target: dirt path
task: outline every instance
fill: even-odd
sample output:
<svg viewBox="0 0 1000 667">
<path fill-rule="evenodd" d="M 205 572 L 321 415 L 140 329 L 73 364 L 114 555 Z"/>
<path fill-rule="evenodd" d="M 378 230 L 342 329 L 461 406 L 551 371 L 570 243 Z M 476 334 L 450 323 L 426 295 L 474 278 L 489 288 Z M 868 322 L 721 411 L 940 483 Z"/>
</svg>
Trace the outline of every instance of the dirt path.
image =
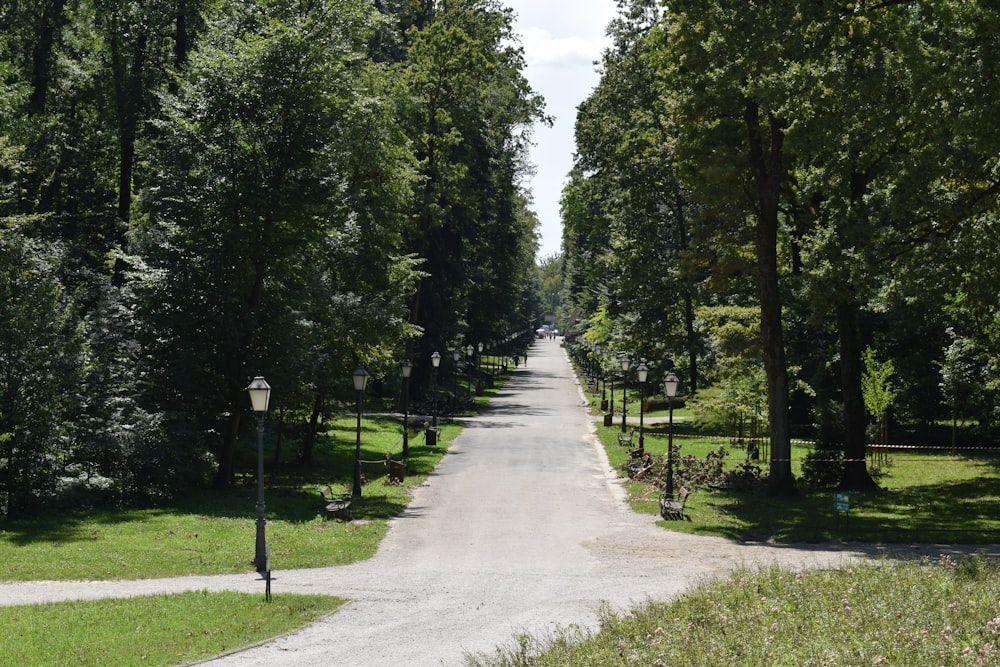
<svg viewBox="0 0 1000 667">
<path fill-rule="evenodd" d="M 273 594 L 292 592 L 336 594 L 353 600 L 344 609 L 292 635 L 209 661 L 213 665 L 350 665 L 354 667 L 394 665 L 459 665 L 465 651 L 488 651 L 523 630 L 538 634 L 565 625 L 593 626 L 602 602 L 621 609 L 649 597 L 673 596 L 701 578 L 721 575 L 740 565 L 776 563 L 796 568 L 842 564 L 847 559 L 877 555 L 877 550 L 863 545 L 799 547 L 739 544 L 723 539 L 675 533 L 655 526 L 655 517 L 632 514 L 625 502 L 624 492 L 599 446 L 564 352 L 556 341 L 538 341 L 529 354 L 529 366 L 519 368 L 485 413 L 471 420 L 427 482 L 416 490 L 410 507 L 393 524 L 376 557 L 348 567 L 274 572 Z M 0 584 L 0 604 L 23 604 L 50 600 L 124 596 L 197 589 L 263 591 L 256 574 L 126 582 Z"/>
</svg>

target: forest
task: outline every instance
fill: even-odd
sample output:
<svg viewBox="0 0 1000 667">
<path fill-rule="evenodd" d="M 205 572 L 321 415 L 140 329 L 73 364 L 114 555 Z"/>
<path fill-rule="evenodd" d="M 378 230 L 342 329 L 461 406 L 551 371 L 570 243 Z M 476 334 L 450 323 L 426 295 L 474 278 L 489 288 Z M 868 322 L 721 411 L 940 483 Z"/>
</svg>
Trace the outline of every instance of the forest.
<svg viewBox="0 0 1000 667">
<path fill-rule="evenodd" d="M 874 489 L 865 460 L 870 443 L 995 445 L 1000 367 L 1000 114 L 1000 6 L 989 0 L 842 0 L 749 2 L 745 0 L 622 0 L 609 34 L 614 40 L 600 63 L 601 82 L 578 110 L 574 169 L 563 193 L 563 310 L 576 356 L 614 377 L 620 353 L 647 361 L 652 379 L 674 370 L 682 379 L 684 397 L 731 415 L 730 429 L 755 429 L 771 443 L 767 488 L 775 496 L 794 492 L 789 442 L 804 437 L 841 459 L 840 488 Z"/>
<path fill-rule="evenodd" d="M 525 180 L 532 125 L 546 122 L 542 99 L 528 85 L 510 11 L 495 0 L 11 0 L 0 4 L 0 324 L 0 517 L 30 517 L 67 488 L 88 484 L 125 503 L 168 497 L 189 489 L 232 485 L 237 441 L 249 434 L 248 380 L 262 374 L 274 389 L 270 411 L 302 426 L 304 464 L 322 417 L 353 399 L 351 372 L 360 365 L 393 396 L 404 358 L 413 362 L 412 392 L 417 400 L 432 382 L 431 353 L 439 351 L 447 374 L 454 350 L 479 343 L 498 346 L 537 321 L 540 312 L 536 225 Z"/>
</svg>

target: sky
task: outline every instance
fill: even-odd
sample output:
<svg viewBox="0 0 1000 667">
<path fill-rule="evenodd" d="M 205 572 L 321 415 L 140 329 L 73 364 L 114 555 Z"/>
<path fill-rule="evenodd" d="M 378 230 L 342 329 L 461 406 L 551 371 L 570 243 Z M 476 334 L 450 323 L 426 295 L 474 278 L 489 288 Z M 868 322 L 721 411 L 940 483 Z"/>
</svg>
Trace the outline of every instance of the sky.
<svg viewBox="0 0 1000 667">
<path fill-rule="evenodd" d="M 599 79 L 595 62 L 599 61 L 602 51 L 611 43 L 605 35 L 605 28 L 617 12 L 616 0 L 506 0 L 505 4 L 516 13 L 515 31 L 520 34 L 527 64 L 525 74 L 534 91 L 545 98 L 547 115 L 555 117 L 551 129 L 538 124 L 534 129 L 531 160 L 537 170 L 529 184 L 533 197 L 533 209 L 541 222 L 539 259 L 560 253 L 562 229 L 559 208 L 561 191 L 571 167 L 574 150 L 574 127 L 577 106 L 589 96 Z"/>
</svg>

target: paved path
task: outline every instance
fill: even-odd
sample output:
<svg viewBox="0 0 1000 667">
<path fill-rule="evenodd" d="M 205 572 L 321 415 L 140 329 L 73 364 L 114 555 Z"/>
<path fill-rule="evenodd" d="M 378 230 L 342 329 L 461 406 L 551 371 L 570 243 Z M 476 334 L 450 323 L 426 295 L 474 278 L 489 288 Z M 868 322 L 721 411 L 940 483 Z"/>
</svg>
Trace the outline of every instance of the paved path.
<svg viewBox="0 0 1000 667">
<path fill-rule="evenodd" d="M 483 414 L 471 420 L 427 482 L 416 490 L 410 507 L 395 521 L 376 556 L 369 561 L 338 568 L 274 572 L 273 592 L 331 593 L 352 599 L 350 605 L 302 631 L 208 662 L 219 666 L 282 665 L 310 666 L 459 665 L 465 651 L 487 651 L 525 630 L 538 634 L 568 624 L 593 626 L 602 601 L 620 609 L 651 597 L 670 597 L 703 577 L 721 575 L 737 566 L 776 562 L 796 568 L 840 563 L 849 558 L 867 555 L 861 546 L 841 550 L 835 546 L 801 547 L 738 544 L 724 539 L 674 533 L 655 526 L 655 517 L 632 514 L 625 502 L 623 488 L 607 464 L 562 347 L 555 341 L 538 341 L 529 355 L 529 366 L 521 366 Z M 23 604 L 50 600 L 124 596 L 198 589 L 263 592 L 256 574 L 125 582 L 0 584 L 0 604 Z"/>
</svg>

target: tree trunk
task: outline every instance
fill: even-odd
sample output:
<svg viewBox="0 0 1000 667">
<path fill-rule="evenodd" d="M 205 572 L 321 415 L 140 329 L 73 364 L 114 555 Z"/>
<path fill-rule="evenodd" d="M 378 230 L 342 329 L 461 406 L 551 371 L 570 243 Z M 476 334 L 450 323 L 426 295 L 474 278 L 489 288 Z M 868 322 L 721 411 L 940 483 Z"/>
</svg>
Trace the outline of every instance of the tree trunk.
<svg viewBox="0 0 1000 667">
<path fill-rule="evenodd" d="M 240 383 L 231 380 L 229 384 L 229 398 L 228 402 L 229 412 L 223 436 L 223 440 L 219 456 L 219 462 L 215 482 L 216 488 L 226 488 L 232 485 L 234 478 L 235 447 L 239 432 L 242 414 L 244 409 L 244 390 Z"/>
<path fill-rule="evenodd" d="M 312 461 L 312 456 L 318 430 L 319 418 L 322 412 L 323 398 L 319 393 L 314 396 L 314 402 L 307 432 L 304 439 L 302 453 L 300 462 L 304 465 L 309 465 Z"/>
<path fill-rule="evenodd" d="M 28 102 L 28 110 L 30 114 L 35 115 L 45 113 L 47 94 L 50 85 L 52 65 L 52 53 L 56 42 L 61 31 L 65 16 L 64 12 L 65 0 L 52 0 L 44 5 L 42 16 L 38 24 L 37 39 L 32 55 L 31 91 Z"/>
<path fill-rule="evenodd" d="M 862 390 L 862 349 L 859 322 L 858 306 L 853 303 L 839 303 L 837 307 L 837 314 L 841 371 L 842 393 L 844 408 L 844 424 L 845 430 L 843 475 L 838 488 L 845 490 L 870 491 L 879 488 L 868 472 L 866 457 L 866 440 L 865 436 L 866 416 Z"/>
<path fill-rule="evenodd" d="M 783 141 L 783 131 L 778 120 L 773 117 L 769 118 L 769 142 L 767 146 L 762 132 L 759 108 L 755 101 L 747 99 L 744 108 L 749 148 L 749 159 L 757 208 L 756 249 L 758 268 L 758 281 L 761 315 L 761 332 L 768 397 L 769 431 L 771 442 L 771 453 L 768 486 L 769 494 L 779 496 L 795 493 L 791 464 L 790 425 L 787 368 L 783 341 L 782 314 L 778 275 L 777 247 L 780 187 L 782 178 L 781 154 Z"/>
</svg>

